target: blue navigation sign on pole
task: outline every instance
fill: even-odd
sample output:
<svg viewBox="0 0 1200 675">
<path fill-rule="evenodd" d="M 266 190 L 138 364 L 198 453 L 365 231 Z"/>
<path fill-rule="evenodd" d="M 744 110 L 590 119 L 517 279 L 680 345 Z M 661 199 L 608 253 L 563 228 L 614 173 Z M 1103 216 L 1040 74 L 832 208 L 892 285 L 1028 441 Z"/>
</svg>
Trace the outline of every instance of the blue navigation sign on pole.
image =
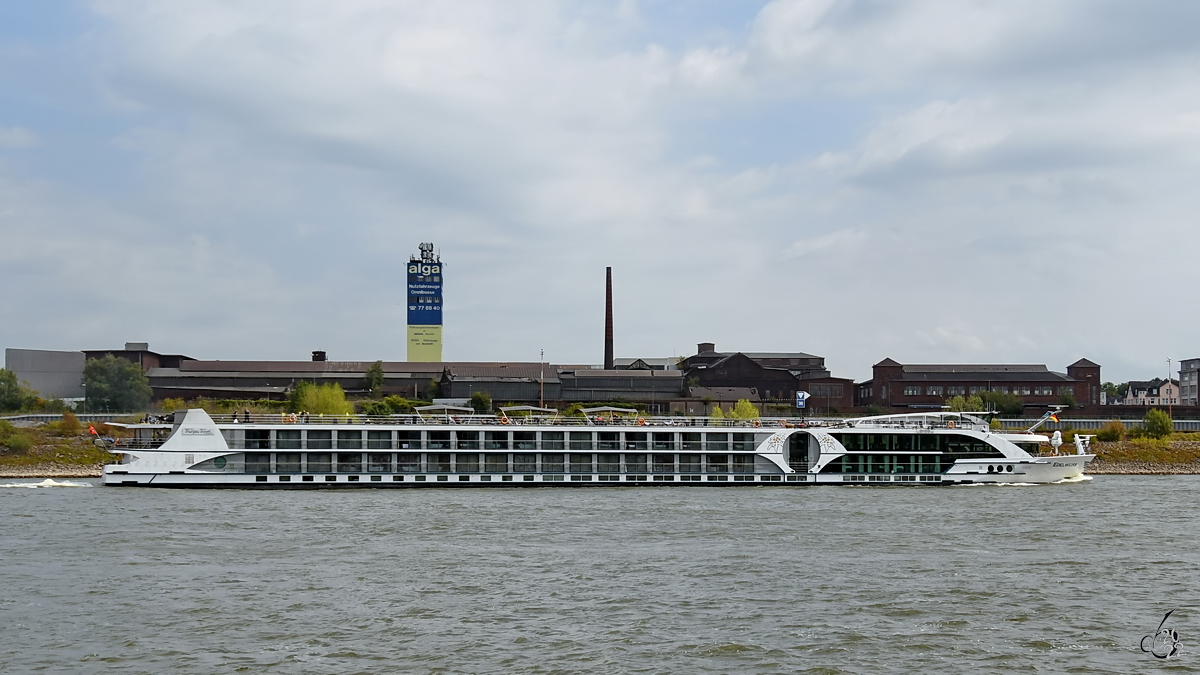
<svg viewBox="0 0 1200 675">
<path fill-rule="evenodd" d="M 810 397 L 809 393 L 802 391 L 797 391 L 796 396 L 796 407 L 800 409 L 806 408 L 806 400 Z"/>
</svg>

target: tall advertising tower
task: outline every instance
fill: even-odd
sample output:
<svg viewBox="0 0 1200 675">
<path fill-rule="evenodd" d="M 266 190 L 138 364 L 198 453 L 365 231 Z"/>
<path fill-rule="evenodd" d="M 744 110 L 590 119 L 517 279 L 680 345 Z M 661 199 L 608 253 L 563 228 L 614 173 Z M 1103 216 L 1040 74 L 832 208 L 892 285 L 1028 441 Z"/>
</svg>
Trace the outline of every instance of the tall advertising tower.
<svg viewBox="0 0 1200 675">
<path fill-rule="evenodd" d="M 442 312 L 443 264 L 435 253 L 433 243 L 420 243 L 420 256 L 412 256 L 408 265 L 408 308 L 407 312 L 408 334 L 407 361 L 412 362 L 442 362 Z"/>
</svg>

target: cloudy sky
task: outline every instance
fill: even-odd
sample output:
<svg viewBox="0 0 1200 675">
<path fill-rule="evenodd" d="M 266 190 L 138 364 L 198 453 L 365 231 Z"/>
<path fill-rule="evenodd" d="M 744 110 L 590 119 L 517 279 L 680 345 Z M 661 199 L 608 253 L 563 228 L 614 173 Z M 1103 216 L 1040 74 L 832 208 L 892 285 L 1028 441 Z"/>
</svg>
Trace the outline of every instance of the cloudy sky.
<svg viewBox="0 0 1200 675">
<path fill-rule="evenodd" d="M 0 4 L 0 348 L 100 349 L 143 340 L 159 351 L 209 358 L 305 359 L 316 348 L 339 360 L 405 360 L 404 263 L 422 241 L 435 241 L 447 266 L 445 359 L 512 360 L 594 363 L 602 359 L 604 266 L 613 266 L 617 356 L 686 356 L 703 340 L 723 350 L 802 351 L 823 355 L 836 375 L 862 379 L 885 356 L 912 363 L 1042 362 L 1059 371 L 1082 356 L 1102 364 L 1107 381 L 1161 377 L 1171 359 L 1200 357 L 1200 314 L 1192 308 L 1200 274 L 1200 5 L 1191 2 L 778 0 L 774 2 L 624 0 L 619 2 L 207 1 L 102 0 Z"/>
</svg>

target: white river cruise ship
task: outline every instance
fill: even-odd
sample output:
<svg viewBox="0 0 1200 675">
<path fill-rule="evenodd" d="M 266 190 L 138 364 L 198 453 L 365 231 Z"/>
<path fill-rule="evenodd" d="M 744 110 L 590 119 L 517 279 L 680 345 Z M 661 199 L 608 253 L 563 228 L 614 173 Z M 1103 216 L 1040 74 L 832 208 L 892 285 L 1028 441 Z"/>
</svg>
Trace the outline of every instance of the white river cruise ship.
<svg viewBox="0 0 1200 675">
<path fill-rule="evenodd" d="M 370 488 L 563 486 L 928 485 L 995 483 L 1048 483 L 1079 478 L 1091 459 L 1088 436 L 1076 436 L 1075 454 L 1057 454 L 1059 441 L 1040 434 L 998 432 L 974 414 L 941 412 L 878 416 L 809 424 L 789 419 L 740 420 L 676 417 L 638 417 L 635 410 L 592 408 L 577 416 L 558 415 L 555 410 L 524 407 L 502 409 L 499 415 L 478 415 L 465 408 L 429 406 L 414 415 L 321 417 L 288 415 L 228 416 L 218 424 L 203 409 L 177 411 L 173 423 L 130 424 L 133 438 L 98 441 L 120 456 L 120 463 L 104 466 L 103 483 L 110 486 L 222 488 Z"/>
</svg>

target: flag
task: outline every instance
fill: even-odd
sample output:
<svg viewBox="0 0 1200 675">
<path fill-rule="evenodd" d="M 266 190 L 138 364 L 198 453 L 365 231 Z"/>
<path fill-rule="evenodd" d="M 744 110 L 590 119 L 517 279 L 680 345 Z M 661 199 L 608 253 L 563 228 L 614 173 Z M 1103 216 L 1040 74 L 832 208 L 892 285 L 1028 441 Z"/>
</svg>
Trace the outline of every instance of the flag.
<svg viewBox="0 0 1200 675">
<path fill-rule="evenodd" d="M 1049 417 L 1048 420 L 1056 423 L 1060 421 L 1056 413 L 1052 413 Z"/>
<path fill-rule="evenodd" d="M 98 434 L 93 424 L 89 423 L 89 433 L 92 435 L 98 435 Z"/>
</svg>

